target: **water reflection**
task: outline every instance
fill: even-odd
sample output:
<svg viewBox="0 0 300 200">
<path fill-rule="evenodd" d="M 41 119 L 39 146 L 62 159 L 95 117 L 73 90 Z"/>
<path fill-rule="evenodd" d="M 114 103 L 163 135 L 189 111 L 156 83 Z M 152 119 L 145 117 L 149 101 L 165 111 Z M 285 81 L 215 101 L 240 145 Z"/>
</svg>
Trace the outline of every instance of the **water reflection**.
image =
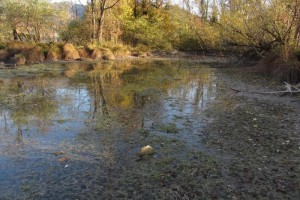
<svg viewBox="0 0 300 200">
<path fill-rule="evenodd" d="M 31 180 L 34 187 L 24 193 L 29 195 L 28 191 L 48 191 L 49 183 L 54 189 L 56 184 L 51 184 L 65 174 L 64 167 L 68 165 L 61 166 L 59 158 L 70 160 L 80 169 L 85 169 L 87 173 L 91 174 L 95 173 L 94 165 L 99 166 L 97 170 L 98 176 L 107 177 L 105 173 L 98 175 L 105 167 L 112 168 L 124 158 L 134 155 L 141 144 L 134 145 L 135 139 L 141 137 L 140 130 L 145 130 L 155 134 L 161 135 L 165 134 L 171 137 L 179 137 L 187 143 L 193 143 L 201 125 L 199 116 L 216 97 L 216 79 L 213 70 L 191 62 L 167 61 L 128 61 L 105 63 L 67 63 L 57 67 L 63 71 L 54 73 L 46 72 L 36 73 L 30 76 L 26 76 L 20 71 L 14 71 L 14 78 L 0 80 L 0 160 L 0 180 L 15 187 L 0 189 L 0 193 L 11 191 L 10 197 L 18 198 L 22 196 L 21 188 L 28 185 L 26 181 Z M 80 190 L 81 186 L 74 184 L 81 180 L 92 181 L 90 177 L 80 177 L 75 181 L 74 176 L 80 174 L 75 168 L 71 168 L 72 176 L 68 176 L 71 190 L 75 188 Z M 178 134 L 167 134 L 169 126 L 178 130 Z M 29 171 L 29 175 L 16 172 L 13 166 L 17 166 L 20 172 Z M 56 157 L 52 152 L 63 152 L 62 157 Z M 18 179 L 23 181 L 19 184 L 11 184 Z M 60 188 L 56 188 L 62 195 L 65 191 Z M 41 174 L 49 174 L 49 169 L 52 174 L 46 177 Z M 34 169 L 36 174 L 30 173 Z"/>
<path fill-rule="evenodd" d="M 2 143 L 2 147 L 12 143 L 19 144 L 24 143 L 24 139 L 31 140 L 31 144 L 40 143 L 42 139 L 44 144 L 51 145 L 69 137 L 73 137 L 88 126 L 93 126 L 90 122 L 96 118 L 98 122 L 111 116 L 125 126 L 129 132 L 139 128 L 149 127 L 155 123 L 177 123 L 181 126 L 177 118 L 198 114 L 206 107 L 209 102 L 214 100 L 216 93 L 216 82 L 212 69 L 199 66 L 184 66 L 181 62 L 159 61 L 149 62 L 127 61 L 126 62 L 104 63 L 75 63 L 65 64 L 63 74 L 55 76 L 44 74 L 29 78 L 18 77 L 2 81 L 1 88 L 1 139 L 6 138 Z"/>
</svg>

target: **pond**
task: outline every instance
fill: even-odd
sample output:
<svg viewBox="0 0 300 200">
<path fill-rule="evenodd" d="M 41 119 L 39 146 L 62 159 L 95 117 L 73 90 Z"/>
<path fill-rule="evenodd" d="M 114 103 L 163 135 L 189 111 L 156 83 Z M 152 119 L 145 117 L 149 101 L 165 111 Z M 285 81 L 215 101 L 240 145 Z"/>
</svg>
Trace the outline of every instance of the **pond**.
<svg viewBox="0 0 300 200">
<path fill-rule="evenodd" d="M 238 186 L 231 186 L 239 183 L 235 177 L 221 163 L 227 163 L 233 153 L 221 154 L 219 146 L 207 145 L 219 139 L 208 140 L 207 136 L 218 128 L 213 123 L 210 130 L 206 125 L 218 120 L 209 112 L 227 112 L 236 107 L 244 99 L 224 93 L 224 81 L 219 80 L 219 71 L 193 60 L 131 60 L 95 63 L 55 63 L 21 67 L 17 69 L 1 70 L 0 76 L 0 199 L 148 199 L 185 199 L 238 198 L 243 196 Z M 147 144 L 154 148 L 154 155 L 138 156 L 140 149 Z M 225 140 L 222 144 L 230 145 Z M 239 191 L 232 194 L 233 189 Z"/>
<path fill-rule="evenodd" d="M 164 186 L 157 187 L 157 179 L 162 179 L 163 173 L 158 168 L 166 162 L 172 166 L 172 157 L 175 151 L 177 158 L 186 159 L 182 149 L 199 150 L 204 148 L 199 141 L 200 130 L 202 125 L 201 114 L 216 97 L 216 77 L 213 69 L 193 62 L 185 62 L 165 60 L 157 60 L 151 61 L 142 60 L 138 61 L 122 61 L 102 63 L 69 63 L 26 66 L 1 72 L 0 123 L 0 164 L 1 198 L 15 199 L 20 198 L 53 198 L 57 199 L 72 198 L 126 198 L 152 193 L 148 191 L 138 191 L 149 189 L 153 191 L 157 190 L 156 196 L 161 198 Z M 151 145 L 156 153 L 148 158 L 138 158 L 139 149 L 146 145 Z M 135 165 L 140 165 L 140 169 L 135 172 Z M 157 169 L 150 169 L 150 165 L 156 165 Z"/>
</svg>

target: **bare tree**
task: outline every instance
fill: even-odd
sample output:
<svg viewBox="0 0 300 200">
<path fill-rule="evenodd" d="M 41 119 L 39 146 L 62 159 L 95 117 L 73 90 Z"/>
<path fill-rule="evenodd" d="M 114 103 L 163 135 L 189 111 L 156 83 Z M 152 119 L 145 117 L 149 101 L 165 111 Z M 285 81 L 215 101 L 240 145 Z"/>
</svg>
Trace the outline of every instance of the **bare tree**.
<svg viewBox="0 0 300 200">
<path fill-rule="evenodd" d="M 121 0 L 115 0 L 110 3 L 110 1 L 108 0 L 91 0 L 92 19 L 93 31 L 93 38 L 94 40 L 98 40 L 101 44 L 103 37 L 103 24 L 106 11 L 112 8 L 117 5 L 117 3 Z"/>
</svg>

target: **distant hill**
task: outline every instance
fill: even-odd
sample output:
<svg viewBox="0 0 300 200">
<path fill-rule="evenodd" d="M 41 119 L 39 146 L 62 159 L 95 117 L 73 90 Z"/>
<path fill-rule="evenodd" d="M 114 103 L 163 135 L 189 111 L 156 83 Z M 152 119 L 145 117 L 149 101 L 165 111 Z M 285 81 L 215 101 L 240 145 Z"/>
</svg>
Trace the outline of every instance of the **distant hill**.
<svg viewBox="0 0 300 200">
<path fill-rule="evenodd" d="M 69 10 L 70 15 L 74 18 L 82 18 L 84 17 L 85 9 L 85 5 L 79 4 L 74 4 L 71 2 L 67 1 L 64 1 L 60 2 L 53 2 L 54 5 L 59 8 L 67 6 Z"/>
<path fill-rule="evenodd" d="M 72 11 L 75 15 L 76 17 L 83 18 L 84 16 L 85 10 L 85 6 L 81 4 L 73 4 L 72 7 Z"/>
</svg>

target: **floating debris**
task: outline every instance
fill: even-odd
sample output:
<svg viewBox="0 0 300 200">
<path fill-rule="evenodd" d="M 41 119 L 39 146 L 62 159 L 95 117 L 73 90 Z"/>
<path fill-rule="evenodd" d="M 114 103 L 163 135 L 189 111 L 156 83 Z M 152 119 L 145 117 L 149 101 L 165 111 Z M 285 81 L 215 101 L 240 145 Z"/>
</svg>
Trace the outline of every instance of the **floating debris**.
<svg viewBox="0 0 300 200">
<path fill-rule="evenodd" d="M 58 151 L 53 153 L 56 157 L 57 156 L 64 154 L 64 152 L 62 151 Z"/>
<path fill-rule="evenodd" d="M 60 162 L 64 162 L 70 159 L 67 157 L 61 157 L 63 158 L 59 158 L 58 161 Z"/>
</svg>

